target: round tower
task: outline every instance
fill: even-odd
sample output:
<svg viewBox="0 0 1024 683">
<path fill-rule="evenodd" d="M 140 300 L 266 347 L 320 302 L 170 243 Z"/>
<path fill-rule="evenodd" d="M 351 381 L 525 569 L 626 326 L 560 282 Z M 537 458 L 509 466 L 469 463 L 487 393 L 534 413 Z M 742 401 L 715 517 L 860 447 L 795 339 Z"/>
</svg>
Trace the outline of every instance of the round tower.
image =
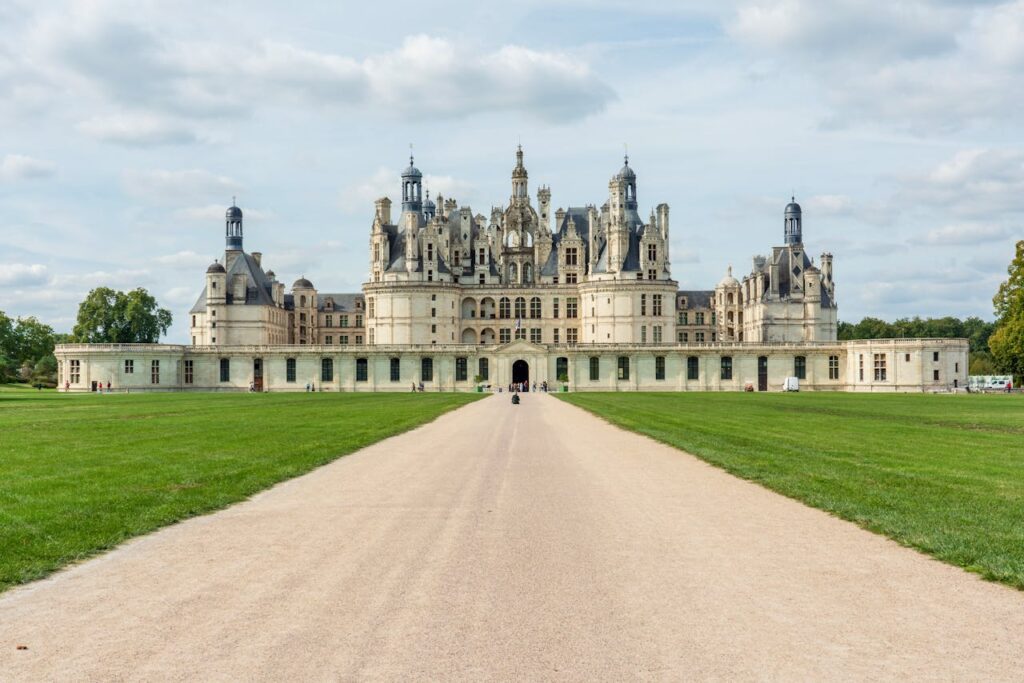
<svg viewBox="0 0 1024 683">
<path fill-rule="evenodd" d="M 243 215 L 241 209 L 235 205 L 234 200 L 232 206 L 226 210 L 226 221 L 225 225 L 226 235 L 226 249 L 229 251 L 242 251 L 243 245 Z"/>
<path fill-rule="evenodd" d="M 784 218 L 784 240 L 786 245 L 793 245 L 802 244 L 802 211 L 800 205 L 795 202 L 795 195 L 789 204 L 785 207 Z"/>
<path fill-rule="evenodd" d="M 414 158 L 410 154 L 410 164 L 402 174 L 402 208 L 403 212 L 410 212 L 419 213 L 422 208 L 422 174 L 414 165 Z"/>
</svg>

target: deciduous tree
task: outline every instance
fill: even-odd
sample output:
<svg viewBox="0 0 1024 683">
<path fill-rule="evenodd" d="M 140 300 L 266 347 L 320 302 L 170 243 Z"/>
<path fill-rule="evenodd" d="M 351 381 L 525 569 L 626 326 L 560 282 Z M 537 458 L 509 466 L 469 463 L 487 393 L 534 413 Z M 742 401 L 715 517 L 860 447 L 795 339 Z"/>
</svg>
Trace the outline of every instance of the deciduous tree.
<svg viewBox="0 0 1024 683">
<path fill-rule="evenodd" d="M 141 287 L 126 293 L 105 287 L 101 287 L 92 290 L 80 305 L 72 336 L 74 341 L 89 343 L 155 343 L 170 327 L 172 320 L 171 311 L 159 307 L 156 299 Z"/>
</svg>

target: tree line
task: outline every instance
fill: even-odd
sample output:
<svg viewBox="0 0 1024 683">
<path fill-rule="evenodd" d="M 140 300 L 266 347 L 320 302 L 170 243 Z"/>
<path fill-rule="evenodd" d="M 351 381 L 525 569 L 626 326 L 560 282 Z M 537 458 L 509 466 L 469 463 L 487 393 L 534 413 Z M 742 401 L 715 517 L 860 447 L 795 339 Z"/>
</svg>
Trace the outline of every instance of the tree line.
<svg viewBox="0 0 1024 683">
<path fill-rule="evenodd" d="M 898 338 L 964 338 L 969 341 L 970 355 L 970 374 L 1001 374 L 989 348 L 989 339 L 997 327 L 997 323 L 985 321 L 978 317 L 969 317 L 963 320 L 950 316 L 936 318 L 903 318 L 890 322 L 869 316 L 856 323 L 840 321 L 838 325 L 838 340 Z"/>
<path fill-rule="evenodd" d="M 64 343 L 156 343 L 172 324 L 172 314 L 166 309 L 160 308 L 155 298 L 142 288 L 123 293 L 104 286 L 92 290 L 79 306 L 76 322 L 71 333 L 59 333 L 34 317 L 12 319 L 0 310 L 0 383 L 23 382 L 38 386 L 54 387 L 57 381 L 57 363 L 54 353 L 54 345 Z"/>
</svg>

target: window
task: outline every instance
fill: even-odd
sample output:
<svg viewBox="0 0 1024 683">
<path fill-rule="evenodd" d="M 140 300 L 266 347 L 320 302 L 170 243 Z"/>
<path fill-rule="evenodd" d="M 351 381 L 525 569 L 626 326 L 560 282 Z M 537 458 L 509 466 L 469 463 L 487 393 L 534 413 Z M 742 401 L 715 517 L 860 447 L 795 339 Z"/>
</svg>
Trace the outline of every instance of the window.
<svg viewBox="0 0 1024 683">
<path fill-rule="evenodd" d="M 486 249 L 478 249 L 478 265 L 484 265 L 486 262 Z"/>
<path fill-rule="evenodd" d="M 324 326 L 329 328 L 333 326 L 333 315 L 329 314 L 327 314 L 326 316 L 325 314 L 325 319 Z"/>
<path fill-rule="evenodd" d="M 220 382 L 226 382 L 230 381 L 230 359 L 226 358 L 220 358 Z"/>
<path fill-rule="evenodd" d="M 348 345 L 349 343 L 349 339 L 348 335 L 341 335 L 339 338 L 339 343 L 342 345 Z"/>
<path fill-rule="evenodd" d="M 794 376 L 801 380 L 806 379 L 806 356 L 796 356 L 794 359 Z"/>
<path fill-rule="evenodd" d="M 499 331 L 499 343 L 507 343 L 511 341 L 511 332 L 510 328 L 501 328 Z"/>
<path fill-rule="evenodd" d="M 480 358 L 478 361 L 478 373 L 482 380 L 483 381 L 489 381 L 489 362 L 487 358 Z"/>
<path fill-rule="evenodd" d="M 875 381 L 886 381 L 887 368 L 886 367 L 886 354 L 874 354 L 874 377 Z"/>
<path fill-rule="evenodd" d="M 653 336 L 653 341 L 656 345 L 662 342 L 662 326 L 658 325 L 652 326 Z"/>
<path fill-rule="evenodd" d="M 323 358 L 321 361 L 321 382 L 328 382 L 333 381 L 333 359 L 329 358 Z"/>
<path fill-rule="evenodd" d="M 647 341 L 647 326 L 642 324 L 641 329 L 641 335 L 640 342 L 642 343 L 646 343 Z"/>
<path fill-rule="evenodd" d="M 542 343 L 541 332 L 541 328 L 530 328 L 530 342 L 539 344 Z"/>
<path fill-rule="evenodd" d="M 516 329 L 515 327 L 514 338 L 517 340 L 525 340 L 527 335 L 527 330 L 518 326 Z"/>
<path fill-rule="evenodd" d="M 647 308 L 647 294 L 641 294 L 640 301 L 640 315 L 645 317 Z"/>
<path fill-rule="evenodd" d="M 647 272 L 648 280 L 656 280 L 657 278 L 657 273 L 655 269 L 649 269 Z"/>
<path fill-rule="evenodd" d="M 560 382 L 563 376 L 568 378 L 568 358 L 564 357 L 558 357 L 556 360 L 556 377 Z"/>
<path fill-rule="evenodd" d="M 71 360 L 70 363 L 69 376 L 69 380 L 72 384 L 76 384 L 80 382 L 80 360 Z"/>
<path fill-rule="evenodd" d="M 466 381 L 468 378 L 468 362 L 466 357 L 457 357 L 455 360 L 455 381 Z"/>
<path fill-rule="evenodd" d="M 325 338 L 325 344 L 328 345 L 332 345 L 333 343 L 333 336 L 328 334 Z"/>
<path fill-rule="evenodd" d="M 565 265 L 570 266 L 574 266 L 578 265 L 578 251 L 576 247 L 567 247 L 565 250 Z"/>
<path fill-rule="evenodd" d="M 566 298 L 566 318 L 578 318 L 578 302 L 577 298 Z"/>
<path fill-rule="evenodd" d="M 554 275 L 552 279 L 552 283 L 557 285 L 558 283 L 559 285 L 559 277 L 556 275 Z"/>
<path fill-rule="evenodd" d="M 567 273 L 566 276 L 566 284 L 577 284 L 578 280 L 578 276 L 577 273 Z"/>
<path fill-rule="evenodd" d="M 134 361 L 129 359 L 124 361 L 124 374 L 134 374 Z"/>
<path fill-rule="evenodd" d="M 725 356 L 721 358 L 721 381 L 732 380 L 733 368 L 733 359 L 729 356 Z"/>
<path fill-rule="evenodd" d="M 695 335 L 695 342 L 700 343 L 704 343 L 705 341 L 705 333 L 703 332 L 696 332 Z"/>
<path fill-rule="evenodd" d="M 356 314 L 355 317 L 355 327 L 358 328 L 362 328 L 363 326 L 363 315 L 361 314 Z"/>
<path fill-rule="evenodd" d="M 933 370 L 933 380 L 937 382 L 940 378 L 940 372 L 938 369 L 934 369 L 936 370 Z"/>
<path fill-rule="evenodd" d="M 905 362 L 910 362 L 911 358 L 910 353 L 906 353 L 905 356 Z"/>
<path fill-rule="evenodd" d="M 160 360 L 151 360 L 151 384 L 160 384 Z"/>
<path fill-rule="evenodd" d="M 517 297 L 514 302 L 514 306 L 515 318 L 521 319 L 526 317 L 526 303 L 525 298 L 521 297 Z"/>
<path fill-rule="evenodd" d="M 184 360 L 184 384 L 193 384 L 194 378 L 194 362 L 191 360 Z"/>
<path fill-rule="evenodd" d="M 593 356 L 589 358 L 589 379 L 592 381 L 599 381 L 599 358 Z"/>
<path fill-rule="evenodd" d="M 192 315 L 192 327 L 195 327 L 196 325 L 196 315 Z"/>
<path fill-rule="evenodd" d="M 832 354 L 829 358 L 829 380 L 839 380 L 839 357 Z"/>
<path fill-rule="evenodd" d="M 427 260 L 431 262 L 434 258 L 434 249 L 432 243 L 427 243 Z"/>
<path fill-rule="evenodd" d="M 355 338 L 355 345 L 359 345 L 363 344 L 363 336 L 361 335 L 356 335 Z"/>
<path fill-rule="evenodd" d="M 436 334 L 437 328 L 436 324 L 431 324 L 431 332 Z"/>
<path fill-rule="evenodd" d="M 286 382 L 296 382 L 296 358 L 286 358 Z"/>
<path fill-rule="evenodd" d="M 455 250 L 453 254 L 453 265 L 456 267 L 462 266 L 461 265 L 460 253 L 459 250 Z"/>
<path fill-rule="evenodd" d="M 556 329 L 553 330 L 553 343 L 558 344 L 560 341 L 560 330 L 556 328 Z"/>
<path fill-rule="evenodd" d="M 553 300 L 553 318 L 559 318 L 559 298 L 555 297 Z"/>
<path fill-rule="evenodd" d="M 433 361 L 430 357 L 421 359 L 421 382 L 429 382 L 433 381 Z"/>
<path fill-rule="evenodd" d="M 655 380 L 665 380 L 665 356 L 655 356 Z"/>
<path fill-rule="evenodd" d="M 688 325 L 688 312 L 682 311 L 684 312 L 679 312 L 678 317 L 678 325 Z"/>
<path fill-rule="evenodd" d="M 511 318 L 511 304 L 510 300 L 506 297 L 502 297 L 499 301 L 499 318 L 506 319 Z"/>
<path fill-rule="evenodd" d="M 390 360 L 390 381 L 395 382 L 400 381 L 401 376 L 400 367 L 401 365 L 400 358 L 396 357 L 392 357 Z"/>
<path fill-rule="evenodd" d="M 859 365 L 859 380 L 862 381 L 864 380 L 864 358 L 863 354 L 859 354 L 858 367 Z"/>
<path fill-rule="evenodd" d="M 648 248 L 647 250 L 648 254 L 647 257 L 649 261 L 657 261 L 657 248 L 655 244 L 648 244 Z"/>
<path fill-rule="evenodd" d="M 578 328 L 568 328 L 566 331 L 566 339 L 567 343 L 572 344 L 578 344 Z"/>
<path fill-rule="evenodd" d="M 375 318 L 375 300 L 371 297 L 368 301 L 368 305 L 367 314 L 369 318 Z"/>
<path fill-rule="evenodd" d="M 533 297 L 530 301 L 530 319 L 541 319 L 541 301 L 539 297 Z"/>
<path fill-rule="evenodd" d="M 663 299 L 661 294 L 653 294 L 652 297 L 652 315 L 657 316 L 662 316 L 662 301 Z"/>
<path fill-rule="evenodd" d="M 485 274 L 481 273 L 480 272 L 478 280 L 481 285 L 485 284 Z"/>
<path fill-rule="evenodd" d="M 939 352 L 935 351 L 937 352 L 933 352 L 933 362 L 938 362 L 939 360 Z M 937 376 L 936 379 L 938 379 Z"/>
<path fill-rule="evenodd" d="M 695 313 L 695 318 L 694 325 L 704 325 L 704 312 Z"/>
<path fill-rule="evenodd" d="M 687 332 L 683 332 L 679 331 L 681 332 L 677 332 L 678 343 L 688 343 L 688 339 L 689 335 Z"/>
<path fill-rule="evenodd" d="M 618 356 L 618 366 L 617 364 L 618 373 L 617 375 L 619 380 L 629 380 L 629 358 L 626 356 Z"/>
<path fill-rule="evenodd" d="M 341 315 L 339 318 L 339 327 L 346 328 L 349 326 L 348 323 L 348 316 L 346 315 Z"/>
<path fill-rule="evenodd" d="M 366 358 L 357 358 L 356 361 L 355 373 L 357 382 L 365 382 L 368 378 L 368 362 Z"/>
<path fill-rule="evenodd" d="M 436 317 L 436 308 L 432 307 L 431 310 L 431 317 Z"/>
<path fill-rule="evenodd" d="M 689 356 L 687 359 L 687 380 L 699 380 L 699 359 L 695 356 Z"/>
</svg>

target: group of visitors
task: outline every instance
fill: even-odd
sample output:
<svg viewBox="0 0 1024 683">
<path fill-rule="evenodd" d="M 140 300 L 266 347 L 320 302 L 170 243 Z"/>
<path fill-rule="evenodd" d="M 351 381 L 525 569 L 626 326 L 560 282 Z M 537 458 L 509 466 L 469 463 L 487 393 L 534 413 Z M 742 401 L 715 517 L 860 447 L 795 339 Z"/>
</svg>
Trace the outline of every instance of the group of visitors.
<svg viewBox="0 0 1024 683">
<path fill-rule="evenodd" d="M 527 392 L 531 391 L 536 392 L 538 391 L 538 385 L 536 381 L 533 381 L 531 390 L 531 384 L 528 382 L 513 382 L 508 385 L 508 391 L 511 393 Z M 545 381 L 540 384 L 540 390 L 546 393 L 548 390 L 548 383 Z"/>
</svg>

